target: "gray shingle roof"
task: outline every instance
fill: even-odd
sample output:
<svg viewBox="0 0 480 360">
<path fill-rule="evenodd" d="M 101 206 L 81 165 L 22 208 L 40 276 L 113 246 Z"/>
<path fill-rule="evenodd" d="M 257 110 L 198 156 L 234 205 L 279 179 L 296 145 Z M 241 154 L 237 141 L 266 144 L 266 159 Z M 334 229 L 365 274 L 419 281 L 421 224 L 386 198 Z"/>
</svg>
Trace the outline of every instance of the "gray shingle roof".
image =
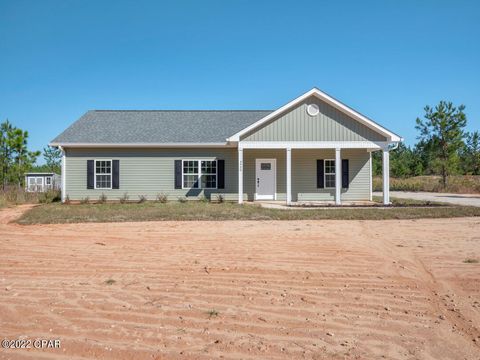
<svg viewBox="0 0 480 360">
<path fill-rule="evenodd" d="M 103 144 L 118 143 L 224 143 L 227 138 L 262 118 L 272 112 L 271 110 L 246 111 L 238 110 L 184 111 L 154 110 L 148 111 L 126 110 L 92 110 L 85 114 L 52 141 L 53 144 L 72 143 Z"/>
</svg>

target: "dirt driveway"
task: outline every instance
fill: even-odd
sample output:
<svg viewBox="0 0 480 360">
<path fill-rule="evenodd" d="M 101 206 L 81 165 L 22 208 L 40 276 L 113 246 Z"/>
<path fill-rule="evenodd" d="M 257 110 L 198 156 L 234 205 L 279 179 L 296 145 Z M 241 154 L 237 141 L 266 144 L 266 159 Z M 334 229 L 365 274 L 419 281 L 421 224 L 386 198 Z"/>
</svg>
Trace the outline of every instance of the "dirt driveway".
<svg viewBox="0 0 480 360">
<path fill-rule="evenodd" d="M 465 206 L 471 206 L 480 207 L 480 195 L 476 194 L 463 194 L 445 193 L 423 192 L 394 191 L 393 191 L 390 192 L 391 197 L 403 199 L 410 199 L 423 201 L 440 202 L 456 205 Z M 382 192 L 374 192 L 373 195 L 378 196 L 382 196 Z"/>
<path fill-rule="evenodd" d="M 23 210 L 17 209 L 0 210 L 0 339 L 61 339 L 60 349 L 0 350 L 1 359 L 211 359 L 296 358 L 319 359 L 480 359 L 480 264 L 462 262 L 467 258 L 480 257 L 480 219 L 474 218 L 405 221 L 314 221 L 160 222 L 21 226 L 5 223 Z"/>
</svg>

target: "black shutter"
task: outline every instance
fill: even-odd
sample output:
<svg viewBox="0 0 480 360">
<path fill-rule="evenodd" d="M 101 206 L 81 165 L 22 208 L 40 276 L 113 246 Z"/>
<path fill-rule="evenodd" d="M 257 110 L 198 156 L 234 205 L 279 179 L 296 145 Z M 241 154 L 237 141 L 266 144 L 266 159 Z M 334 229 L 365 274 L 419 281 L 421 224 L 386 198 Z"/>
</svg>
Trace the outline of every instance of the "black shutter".
<svg viewBox="0 0 480 360">
<path fill-rule="evenodd" d="M 225 185 L 225 160 L 217 160 L 217 188 L 220 189 L 224 189 Z"/>
<path fill-rule="evenodd" d="M 94 160 L 87 160 L 87 189 L 94 189 Z"/>
<path fill-rule="evenodd" d="M 113 160 L 112 163 L 112 188 L 115 189 L 119 189 L 119 160 Z"/>
<path fill-rule="evenodd" d="M 342 188 L 344 188 L 348 189 L 349 185 L 349 160 L 347 159 L 342 159 Z"/>
<path fill-rule="evenodd" d="M 175 160 L 175 165 L 174 169 L 175 175 L 175 189 L 182 189 L 182 160 Z"/>
<path fill-rule="evenodd" d="M 324 161 L 322 158 L 321 160 L 317 160 L 317 188 L 324 188 Z"/>
</svg>

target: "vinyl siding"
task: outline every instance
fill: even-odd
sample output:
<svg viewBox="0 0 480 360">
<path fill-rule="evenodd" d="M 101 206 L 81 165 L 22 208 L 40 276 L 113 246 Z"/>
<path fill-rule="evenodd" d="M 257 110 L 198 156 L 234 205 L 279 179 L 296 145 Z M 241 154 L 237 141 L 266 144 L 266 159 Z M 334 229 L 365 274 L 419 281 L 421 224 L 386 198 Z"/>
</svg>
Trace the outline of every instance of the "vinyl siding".
<svg viewBox="0 0 480 360">
<path fill-rule="evenodd" d="M 138 200 L 141 195 L 145 196 L 150 200 L 156 199 L 157 194 L 166 194 L 170 200 L 176 200 L 180 197 L 191 197 L 196 198 L 203 195 L 207 196 L 217 193 L 224 194 L 227 200 L 237 200 L 238 178 L 237 149 L 227 148 L 225 149 L 67 149 L 66 156 L 66 192 L 71 200 L 80 200 L 87 197 L 91 200 L 97 200 L 102 193 L 106 195 L 108 200 L 118 200 L 126 192 L 131 200 Z M 208 160 L 225 159 L 225 189 L 174 189 L 174 163 L 175 159 L 203 159 Z M 87 163 L 88 159 L 120 159 L 120 189 L 87 189 Z"/>
<path fill-rule="evenodd" d="M 327 150 L 292 150 L 292 201 L 299 201 L 318 200 L 335 201 L 335 189 L 319 189 L 316 187 L 317 159 L 335 159 L 335 149 Z M 370 196 L 370 156 L 366 149 L 345 149 L 341 151 L 341 159 L 349 159 L 349 189 L 341 189 L 341 199 L 346 201 L 361 200 L 369 200 Z"/>
<path fill-rule="evenodd" d="M 347 115 L 317 98 L 312 96 L 288 111 L 242 137 L 243 141 L 384 141 L 387 139 L 368 127 L 351 118 Z M 307 105 L 313 103 L 319 106 L 319 114 L 312 117 L 306 113 Z"/>
<path fill-rule="evenodd" d="M 66 193 L 71 200 L 80 200 L 87 197 L 91 200 L 97 200 L 103 192 L 109 200 L 117 200 L 127 192 L 130 200 L 137 200 L 140 195 L 146 196 L 149 200 L 154 200 L 158 194 L 164 193 L 172 200 L 176 200 L 180 197 L 196 198 L 203 195 L 209 196 L 218 193 L 225 195 L 226 200 L 238 200 L 238 160 L 236 147 L 223 149 L 66 149 Z M 334 200 L 334 189 L 316 189 L 316 159 L 331 159 L 335 157 L 334 150 L 307 150 L 293 149 L 292 154 L 292 200 Z M 210 190 L 192 189 L 174 189 L 174 163 L 175 159 L 225 159 L 225 189 Z M 256 176 L 255 171 L 255 158 L 276 158 L 276 184 L 277 200 L 286 200 L 286 150 L 270 150 L 244 149 L 244 199 L 254 201 Z M 370 195 L 370 170 L 369 153 L 364 149 L 342 150 L 342 158 L 349 159 L 350 175 L 350 186 L 348 190 L 342 190 L 342 200 L 368 200 Z M 120 188 L 109 190 L 86 189 L 88 159 L 120 159 Z"/>
</svg>

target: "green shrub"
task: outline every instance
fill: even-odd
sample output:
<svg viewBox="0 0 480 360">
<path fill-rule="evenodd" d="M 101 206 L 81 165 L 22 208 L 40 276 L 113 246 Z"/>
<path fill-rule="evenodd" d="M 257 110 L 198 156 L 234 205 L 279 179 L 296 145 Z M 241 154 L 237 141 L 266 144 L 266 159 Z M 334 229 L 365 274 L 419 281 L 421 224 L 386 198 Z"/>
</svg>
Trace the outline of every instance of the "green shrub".
<svg viewBox="0 0 480 360">
<path fill-rule="evenodd" d="M 210 201 L 209 198 L 204 195 L 203 195 L 199 197 L 199 201 L 204 203 L 208 203 Z"/>
<path fill-rule="evenodd" d="M 163 193 L 159 193 L 158 195 L 157 193 L 156 199 L 158 202 L 163 203 L 167 203 L 168 201 L 168 197 L 167 195 Z"/>
<path fill-rule="evenodd" d="M 99 197 L 98 203 L 99 202 L 101 204 L 102 204 L 106 203 L 107 199 L 107 197 L 103 192 Z"/>
<path fill-rule="evenodd" d="M 125 192 L 122 197 L 119 198 L 120 203 L 124 204 L 125 203 L 128 201 L 129 197 L 127 192 Z"/>
<path fill-rule="evenodd" d="M 43 203 L 48 203 L 57 202 L 61 200 L 61 196 L 60 191 L 56 190 L 49 190 L 47 191 L 42 193 L 38 193 L 38 202 Z"/>
</svg>

